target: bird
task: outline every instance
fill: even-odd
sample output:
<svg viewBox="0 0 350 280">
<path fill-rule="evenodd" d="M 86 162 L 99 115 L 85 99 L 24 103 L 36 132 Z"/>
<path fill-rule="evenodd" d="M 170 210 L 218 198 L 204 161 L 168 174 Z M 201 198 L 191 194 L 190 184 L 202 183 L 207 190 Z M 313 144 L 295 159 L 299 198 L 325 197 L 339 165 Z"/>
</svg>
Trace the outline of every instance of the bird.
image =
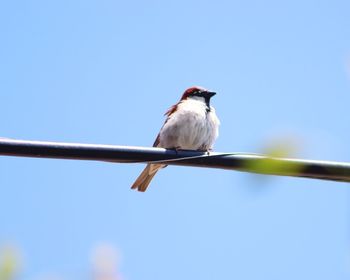
<svg viewBox="0 0 350 280">
<path fill-rule="evenodd" d="M 219 128 L 220 122 L 217 116 L 214 108 L 210 104 L 211 98 L 217 93 L 198 86 L 192 86 L 183 92 L 181 99 L 174 105 L 169 108 L 165 114 L 166 119 L 152 147 L 159 147 L 167 149 L 184 150 L 211 151 L 214 143 L 219 134 Z M 142 172 L 133 184 L 131 189 L 135 189 L 141 192 L 145 192 L 153 178 L 159 170 L 167 166 L 166 164 L 155 164 L 149 163 Z"/>
</svg>

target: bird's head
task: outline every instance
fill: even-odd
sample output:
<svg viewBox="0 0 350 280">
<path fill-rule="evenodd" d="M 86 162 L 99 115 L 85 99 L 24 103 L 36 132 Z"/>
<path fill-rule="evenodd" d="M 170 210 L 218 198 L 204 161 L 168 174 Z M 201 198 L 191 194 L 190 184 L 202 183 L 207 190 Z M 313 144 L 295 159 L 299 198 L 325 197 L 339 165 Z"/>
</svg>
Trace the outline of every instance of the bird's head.
<svg viewBox="0 0 350 280">
<path fill-rule="evenodd" d="M 191 99 L 201 101 L 205 103 L 209 108 L 210 106 L 210 98 L 214 96 L 216 93 L 217 92 L 213 92 L 206 89 L 198 86 L 193 86 L 195 87 L 188 88 L 184 93 L 182 96 L 181 101 Z"/>
</svg>

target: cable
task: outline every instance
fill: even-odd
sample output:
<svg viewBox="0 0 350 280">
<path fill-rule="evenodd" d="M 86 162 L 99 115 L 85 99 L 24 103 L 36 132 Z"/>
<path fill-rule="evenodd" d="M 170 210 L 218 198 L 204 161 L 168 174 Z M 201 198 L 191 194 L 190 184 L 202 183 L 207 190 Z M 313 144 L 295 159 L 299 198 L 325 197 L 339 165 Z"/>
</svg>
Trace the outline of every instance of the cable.
<svg viewBox="0 0 350 280">
<path fill-rule="evenodd" d="M 340 162 L 308 160 L 271 157 L 267 155 L 247 153 L 224 153 L 210 152 L 209 156 L 206 152 L 181 150 L 176 151 L 160 148 L 107 145 L 37 141 L 21 140 L 0 138 L 0 155 L 5 156 L 30 157 L 41 158 L 66 159 L 103 161 L 118 163 L 163 163 L 169 165 L 176 165 L 200 167 L 225 169 L 255 173 L 285 176 L 302 177 L 346 182 L 350 182 L 350 163 Z"/>
</svg>

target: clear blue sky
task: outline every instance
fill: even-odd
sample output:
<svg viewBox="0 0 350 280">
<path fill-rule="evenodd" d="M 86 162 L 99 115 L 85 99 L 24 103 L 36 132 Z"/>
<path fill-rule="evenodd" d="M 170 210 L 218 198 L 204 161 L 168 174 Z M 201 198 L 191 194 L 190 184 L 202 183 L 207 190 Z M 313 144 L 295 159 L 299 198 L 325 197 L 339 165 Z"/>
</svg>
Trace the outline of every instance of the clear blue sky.
<svg viewBox="0 0 350 280">
<path fill-rule="evenodd" d="M 298 156 L 313 159 L 350 161 L 349 105 L 350 101 L 350 2 L 345 0 L 243 1 L 91 1 L 1 1 L 0 6 L 0 132 L 1 136 L 24 139 L 145 146 L 151 146 L 163 120 L 163 114 L 170 105 L 176 102 L 186 87 L 200 85 L 219 92 L 212 100 L 222 122 L 219 138 L 214 149 L 218 151 L 260 152 L 273 139 L 292 137 L 301 143 Z M 90 268 L 90 251 L 99 241 L 107 242 L 118 248 L 122 255 L 121 272 L 125 280 L 226 279 L 342 280 L 350 278 L 350 184 L 292 178 L 270 178 L 220 170 L 170 167 L 159 173 L 146 194 L 134 192 L 128 189 L 144 166 L 89 162 L 1 157 L 0 244 L 12 243 L 19 247 L 23 256 L 21 279 L 37 279 L 38 275 L 53 274 L 66 279 L 84 279 Z"/>
</svg>

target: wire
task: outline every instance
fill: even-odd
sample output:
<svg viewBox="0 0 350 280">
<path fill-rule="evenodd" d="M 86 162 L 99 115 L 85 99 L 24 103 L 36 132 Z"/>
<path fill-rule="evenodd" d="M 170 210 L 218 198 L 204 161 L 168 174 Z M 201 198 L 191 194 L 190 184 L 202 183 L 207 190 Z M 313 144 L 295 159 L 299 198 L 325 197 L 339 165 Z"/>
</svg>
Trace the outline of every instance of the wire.
<svg viewBox="0 0 350 280">
<path fill-rule="evenodd" d="M 58 142 L 36 141 L 10 139 L 6 138 L 0 138 L 0 155 L 5 156 L 30 157 L 42 158 L 65 159 L 86 160 L 101 161 L 117 163 L 163 163 L 169 165 L 174 165 L 215 168 L 274 175 L 311 178 L 346 182 L 350 182 L 350 163 L 340 162 L 309 160 L 271 157 L 267 155 L 247 153 L 225 153 L 192 151 L 182 150 L 177 151 L 160 148 L 156 148 L 124 146 L 93 144 L 69 143 Z"/>
</svg>

